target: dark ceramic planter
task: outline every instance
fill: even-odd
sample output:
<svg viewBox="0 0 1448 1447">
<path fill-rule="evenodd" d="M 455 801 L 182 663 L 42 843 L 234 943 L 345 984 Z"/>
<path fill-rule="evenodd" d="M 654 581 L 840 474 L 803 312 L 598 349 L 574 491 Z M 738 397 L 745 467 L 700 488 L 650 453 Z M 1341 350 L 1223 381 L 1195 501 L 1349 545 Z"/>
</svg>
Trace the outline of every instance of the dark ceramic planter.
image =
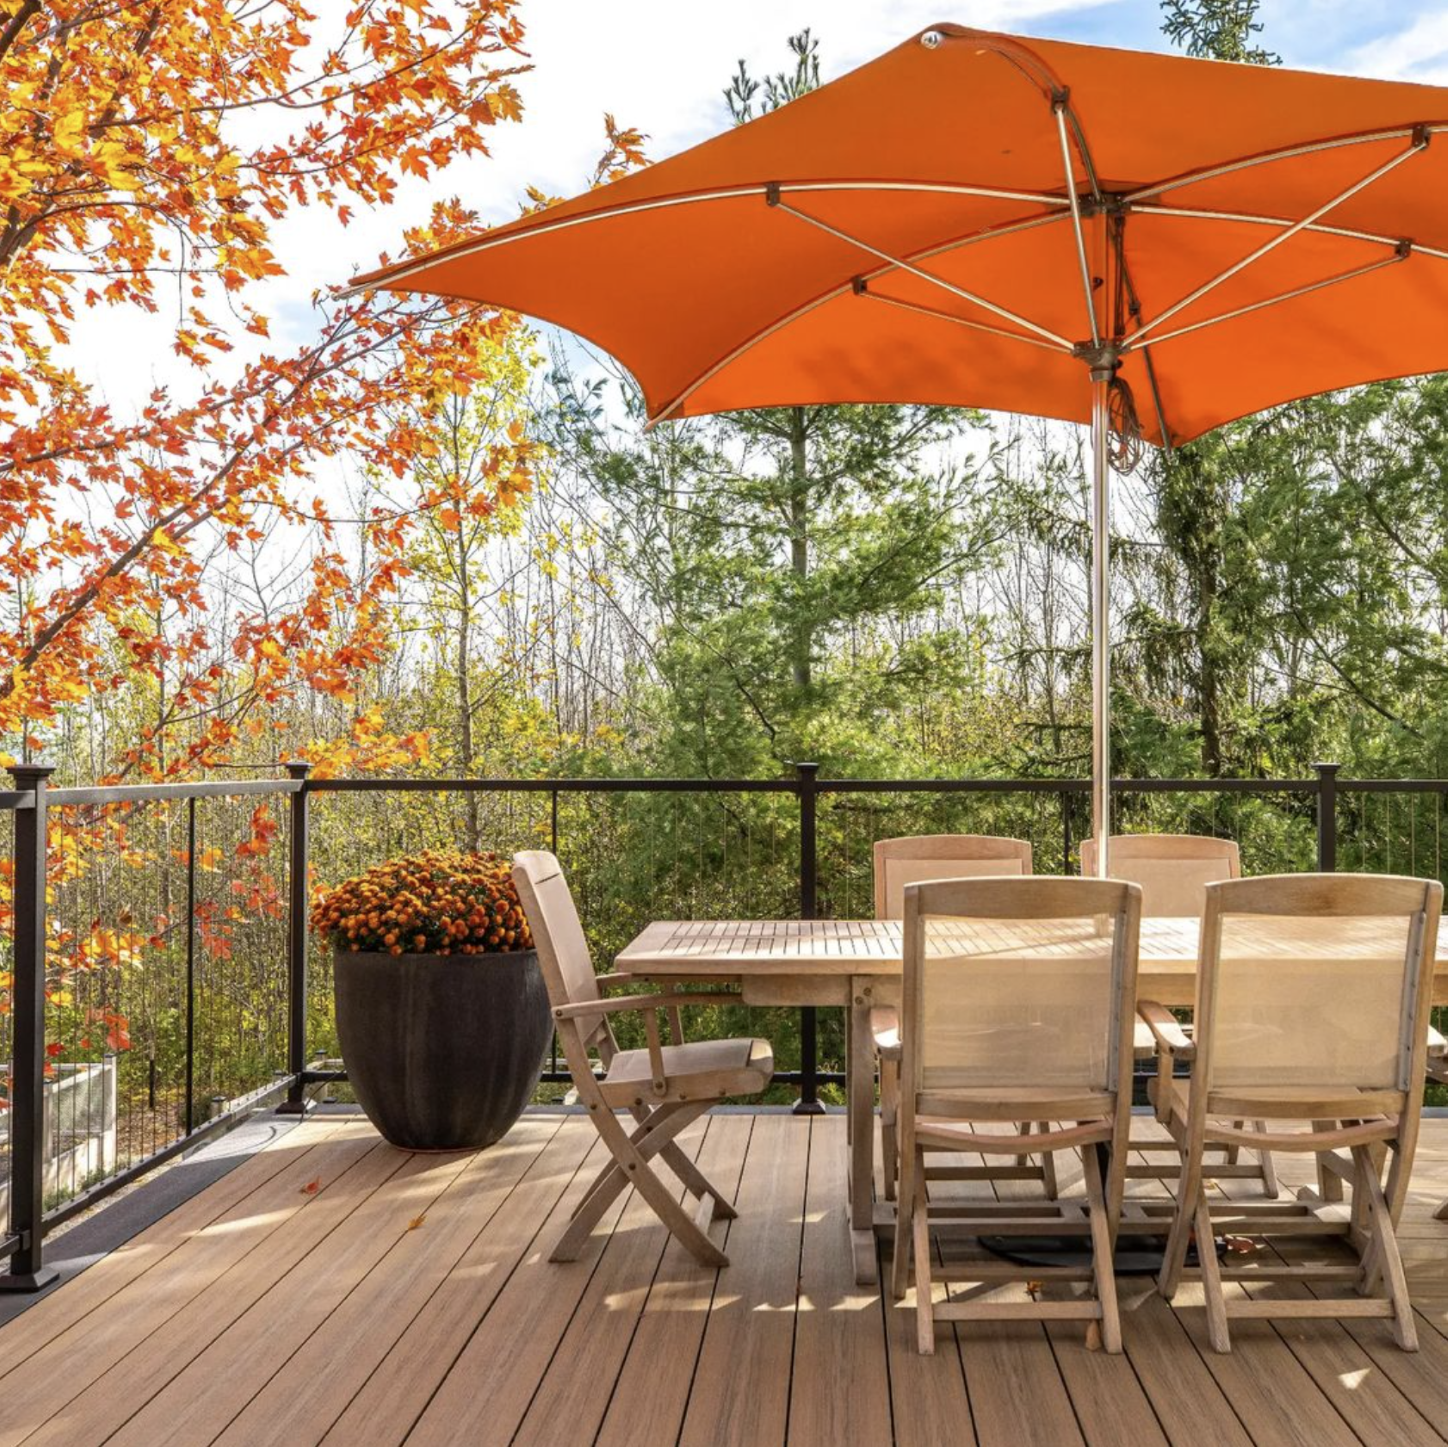
<svg viewBox="0 0 1448 1447">
<path fill-rule="evenodd" d="M 534 1091 L 552 1028 L 547 995 L 534 951 L 464 956 L 336 952 L 335 989 L 338 1034 L 344 1066 L 360 1106 L 387 1141 L 410 1150 L 478 1149 L 493 1144 L 513 1125 Z"/>
</svg>

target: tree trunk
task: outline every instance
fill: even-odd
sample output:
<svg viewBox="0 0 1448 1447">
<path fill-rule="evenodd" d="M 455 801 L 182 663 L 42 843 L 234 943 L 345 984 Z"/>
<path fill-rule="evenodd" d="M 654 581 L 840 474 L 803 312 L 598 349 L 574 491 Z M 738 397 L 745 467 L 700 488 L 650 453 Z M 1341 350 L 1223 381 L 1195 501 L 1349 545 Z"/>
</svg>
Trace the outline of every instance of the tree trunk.
<svg viewBox="0 0 1448 1447">
<path fill-rule="evenodd" d="M 470 659 L 471 603 L 468 548 L 463 529 L 466 524 L 461 520 L 458 525 L 460 602 L 456 661 L 457 677 L 456 682 L 459 717 L 458 742 L 458 758 L 465 776 L 473 775 L 474 755 L 473 730 L 470 690 Z M 465 814 L 466 844 L 469 852 L 476 852 L 480 847 L 479 795 L 472 790 L 465 792 Z"/>
<path fill-rule="evenodd" d="M 803 692 L 811 685 L 812 627 L 807 610 L 803 605 L 804 587 L 809 575 L 809 487 L 806 416 L 804 407 L 791 408 L 789 437 L 791 460 L 790 524 L 791 566 L 797 580 L 800 603 L 795 621 L 792 645 L 792 674 L 795 687 Z"/>
</svg>

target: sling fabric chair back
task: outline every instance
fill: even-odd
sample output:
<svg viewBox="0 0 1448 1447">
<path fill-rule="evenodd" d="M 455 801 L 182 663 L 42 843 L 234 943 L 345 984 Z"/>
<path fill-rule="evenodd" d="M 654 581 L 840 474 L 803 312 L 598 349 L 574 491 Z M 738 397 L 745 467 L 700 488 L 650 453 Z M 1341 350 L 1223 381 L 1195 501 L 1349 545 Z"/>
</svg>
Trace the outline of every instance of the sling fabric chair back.
<svg viewBox="0 0 1448 1447">
<path fill-rule="evenodd" d="M 1230 1228 L 1240 1234 L 1289 1234 L 1306 1213 L 1319 1233 L 1336 1222 L 1359 1252 L 1360 1264 L 1327 1271 L 1323 1279 L 1349 1278 L 1366 1297 L 1336 1303 L 1344 1316 L 1391 1316 L 1401 1346 L 1417 1341 L 1394 1231 L 1404 1202 L 1418 1133 L 1442 886 L 1435 881 L 1385 876 L 1320 874 L 1258 877 L 1207 886 L 1197 984 L 1194 1039 L 1177 1039 L 1159 1006 L 1151 1010 L 1164 1037 L 1164 1059 L 1154 1087 L 1158 1111 L 1182 1146 L 1183 1170 L 1178 1213 L 1160 1284 L 1170 1297 L 1184 1269 L 1185 1240 L 1193 1228 L 1201 1241 L 1214 1229 L 1203 1179 L 1202 1151 L 1212 1144 L 1249 1143 L 1239 1126 L 1244 1117 L 1268 1123 L 1260 1142 L 1271 1149 L 1319 1153 L 1330 1175 L 1353 1183 L 1350 1217 L 1319 1199 L 1257 1209 L 1264 1214 Z M 1299 1301 L 1267 1297 L 1227 1302 L 1221 1281 L 1250 1273 L 1250 1266 L 1224 1273 L 1209 1251 L 1200 1260 L 1212 1340 L 1217 1350 L 1230 1350 L 1229 1316 L 1304 1315 Z M 1193 1060 L 1190 1084 L 1170 1078 L 1172 1056 Z"/>
<path fill-rule="evenodd" d="M 1010 1317 L 1081 1317 L 1098 1324 L 1108 1350 L 1121 1349 L 1113 1273 L 1114 1240 L 1121 1207 L 1130 1110 L 1140 890 L 1122 881 L 1035 877 L 925 882 L 905 887 L 901 1102 L 901 1212 L 911 1226 L 898 1230 L 893 1288 L 902 1296 L 913 1254 L 920 1350 L 932 1351 L 935 1321 Z M 1000 1227 L 1000 1215 L 974 1198 L 927 1199 L 924 1155 L 932 1150 L 1022 1155 L 1041 1149 L 1081 1149 L 1094 1262 L 1082 1276 L 1096 1287 L 1092 1298 L 1006 1303 L 966 1299 L 932 1302 L 933 1269 L 929 1232 L 932 1214 L 975 1236 Z M 938 1273 L 948 1280 L 1027 1279 L 1033 1271 L 1002 1262 L 968 1263 Z M 1047 1213 L 1081 1224 L 1075 1203 L 1022 1204 L 1035 1221 Z M 1045 1134 L 982 1129 L 987 1123 L 1051 1122 Z"/>
<path fill-rule="evenodd" d="M 927 880 L 977 877 L 1024 876 L 1033 873 L 1032 846 L 1027 840 L 981 835 L 943 834 L 892 838 L 877 841 L 873 847 L 874 879 L 874 910 L 876 919 L 902 919 L 904 910 L 903 893 L 906 885 Z"/>
<path fill-rule="evenodd" d="M 1237 842 L 1208 835 L 1136 834 L 1112 837 L 1109 852 L 1111 876 L 1140 884 L 1144 918 L 1200 918 L 1204 909 L 1206 884 L 1240 877 L 1240 854 Z M 1280 1192 L 1270 1152 L 1259 1148 L 1243 1161 L 1239 1145 L 1224 1148 L 1214 1166 L 1220 1178 L 1248 1178 L 1260 1181 L 1265 1198 L 1275 1199 Z M 1128 1178 L 1172 1179 L 1175 1167 L 1150 1158 L 1174 1147 L 1157 1134 L 1133 1139 L 1133 1148 L 1142 1159 L 1128 1168 Z M 1137 1061 L 1151 1061 L 1157 1052 L 1149 1030 L 1139 1025 L 1136 1040 Z M 1087 838 L 1081 845 L 1082 873 L 1093 877 L 1096 871 L 1096 841 Z"/>
<path fill-rule="evenodd" d="M 1240 853 L 1236 841 L 1208 836 L 1155 834 L 1113 836 L 1109 844 L 1110 877 L 1136 882 L 1142 889 L 1143 917 L 1200 917 L 1204 907 L 1204 889 L 1207 884 L 1240 877 Z M 1094 877 L 1097 872 L 1095 839 L 1085 839 L 1081 846 L 1082 875 Z"/>
<path fill-rule="evenodd" d="M 1031 875 L 1033 866 L 1030 842 L 999 836 L 944 834 L 890 838 L 877 841 L 873 847 L 874 909 L 876 919 L 902 919 L 905 888 L 908 884 L 934 879 Z M 898 1141 L 896 1124 L 900 1055 L 898 1010 L 885 1004 L 870 1011 L 870 1038 L 877 1062 L 880 1086 L 881 1149 L 886 1200 L 896 1199 L 898 1175 Z M 1047 1195 L 1056 1195 L 1053 1160 L 1047 1153 L 1036 1166 L 1020 1162 L 1007 1166 L 969 1168 L 978 1179 L 1036 1179 L 1044 1182 Z"/>
</svg>

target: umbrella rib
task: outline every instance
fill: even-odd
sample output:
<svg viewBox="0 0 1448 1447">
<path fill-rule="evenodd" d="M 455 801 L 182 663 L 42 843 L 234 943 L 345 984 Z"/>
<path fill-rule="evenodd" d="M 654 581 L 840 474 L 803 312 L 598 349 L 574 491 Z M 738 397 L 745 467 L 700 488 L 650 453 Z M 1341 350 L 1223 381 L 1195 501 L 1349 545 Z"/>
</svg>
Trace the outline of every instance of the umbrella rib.
<svg viewBox="0 0 1448 1447">
<path fill-rule="evenodd" d="M 1405 260 L 1411 253 L 1409 248 L 1403 247 L 1396 254 L 1333 275 L 1187 325 L 1148 339 L 1138 345 L 1139 333 L 1127 339 L 1122 348 L 1123 354 L 1158 346 L 1176 338 L 1363 276 Z"/>
<path fill-rule="evenodd" d="M 647 431 L 670 418 L 694 393 L 741 357 L 779 331 L 824 304 L 857 290 L 856 281 L 867 283 L 894 272 L 895 266 L 892 261 L 834 287 L 796 307 L 746 339 L 725 356 L 701 373 L 647 422 Z M 983 241 L 1060 222 L 1067 214 L 1064 208 L 1051 214 L 1036 216 L 988 227 L 943 243 L 936 243 L 910 255 L 908 260 L 919 261 Z M 1055 345 L 1042 342 L 1043 347 Z"/>
<path fill-rule="evenodd" d="M 1126 194 L 1123 199 L 1130 204 L 1161 195 L 1166 192 L 1197 184 L 1258 166 L 1355 145 L 1412 137 L 1418 132 L 1433 133 L 1448 130 L 1448 126 L 1439 125 L 1425 126 L 1406 125 L 1395 128 L 1321 139 L 1242 158 L 1178 176 Z"/>
<path fill-rule="evenodd" d="M 944 310 L 894 297 L 867 289 L 862 289 L 860 294 L 869 299 L 924 316 L 954 323 L 967 328 L 1061 354 L 1063 349 L 1052 342 L 1037 337 L 975 321 Z"/>
<path fill-rule="evenodd" d="M 1179 313 L 1295 236 L 1320 218 L 1369 186 L 1427 147 L 1426 135 L 1415 131 L 1411 145 L 1330 199 L 1307 216 L 1295 222 L 1240 260 L 1216 275 L 1144 324 L 1135 335 L 1138 339 Z"/>
<path fill-rule="evenodd" d="M 1076 192 L 1074 170 L 1071 160 L 1067 126 L 1065 101 L 1058 101 L 1053 106 L 1058 132 L 1066 188 L 1069 199 L 1076 251 L 1079 264 L 1085 305 L 1089 321 L 1092 347 L 1100 347 L 1100 333 L 1085 242 L 1080 202 Z"/>
<path fill-rule="evenodd" d="M 1262 214 L 1164 206 L 1143 205 L 1130 208 L 1134 214 L 1193 220 L 1219 220 L 1229 222 L 1287 227 L 1293 224 L 1292 218 Z M 1302 229 L 1307 232 L 1384 245 L 1394 248 L 1399 247 L 1403 238 L 1338 226 L 1311 224 Z M 1448 260 L 1448 250 L 1428 246 L 1414 241 L 1414 253 Z"/>
<path fill-rule="evenodd" d="M 1071 341 L 1025 317 L 895 256 L 781 200 L 776 203 L 777 208 L 889 264 L 893 267 L 939 287 L 962 299 L 1040 336 L 1069 352 L 1072 347 Z"/>
</svg>

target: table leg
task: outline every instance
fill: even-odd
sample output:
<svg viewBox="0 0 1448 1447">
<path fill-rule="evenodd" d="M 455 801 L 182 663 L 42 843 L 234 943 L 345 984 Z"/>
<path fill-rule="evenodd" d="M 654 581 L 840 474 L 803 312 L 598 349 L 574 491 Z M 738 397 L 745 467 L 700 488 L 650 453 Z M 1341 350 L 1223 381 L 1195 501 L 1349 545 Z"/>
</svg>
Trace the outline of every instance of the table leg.
<svg viewBox="0 0 1448 1447">
<path fill-rule="evenodd" d="M 873 989 L 867 979 L 851 979 L 849 1015 L 849 1046 L 847 1062 L 847 1077 L 850 1166 L 850 1224 L 857 1285 L 872 1285 L 878 1280 L 874 1227 L 873 1179 L 874 1107 L 874 1054 L 868 1025 Z"/>
</svg>

